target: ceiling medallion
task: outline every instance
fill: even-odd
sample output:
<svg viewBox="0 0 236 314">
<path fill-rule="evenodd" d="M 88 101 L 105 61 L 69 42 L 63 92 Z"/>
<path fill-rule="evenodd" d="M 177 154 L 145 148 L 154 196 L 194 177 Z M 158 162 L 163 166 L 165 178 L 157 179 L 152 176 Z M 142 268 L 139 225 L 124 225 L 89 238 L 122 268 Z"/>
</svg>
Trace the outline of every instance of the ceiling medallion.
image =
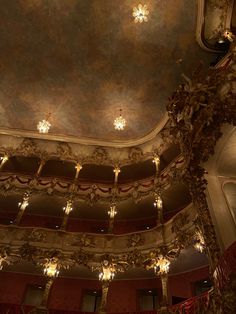
<svg viewBox="0 0 236 314">
<path fill-rule="evenodd" d="M 147 9 L 147 5 L 145 5 L 139 4 L 138 7 L 134 7 L 133 9 L 133 13 L 134 21 L 136 23 L 140 22 L 139 23 L 147 22 L 148 20 L 149 11 Z"/>
<path fill-rule="evenodd" d="M 123 118 L 121 112 L 122 114 L 122 110 L 120 110 L 120 116 L 115 119 L 113 124 L 116 131 L 117 130 L 124 130 L 124 129 L 126 125 L 126 120 Z"/>
</svg>

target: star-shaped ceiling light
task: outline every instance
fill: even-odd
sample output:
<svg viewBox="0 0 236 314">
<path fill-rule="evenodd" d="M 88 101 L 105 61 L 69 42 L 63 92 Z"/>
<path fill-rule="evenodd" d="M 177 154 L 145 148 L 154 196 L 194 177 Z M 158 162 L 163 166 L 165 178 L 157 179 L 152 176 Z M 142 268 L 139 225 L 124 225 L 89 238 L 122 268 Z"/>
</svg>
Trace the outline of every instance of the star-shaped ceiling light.
<svg viewBox="0 0 236 314">
<path fill-rule="evenodd" d="M 140 23 L 147 22 L 148 20 L 149 10 L 148 12 L 147 5 L 145 5 L 139 4 L 138 6 L 133 8 L 133 15 L 135 23 Z"/>
</svg>

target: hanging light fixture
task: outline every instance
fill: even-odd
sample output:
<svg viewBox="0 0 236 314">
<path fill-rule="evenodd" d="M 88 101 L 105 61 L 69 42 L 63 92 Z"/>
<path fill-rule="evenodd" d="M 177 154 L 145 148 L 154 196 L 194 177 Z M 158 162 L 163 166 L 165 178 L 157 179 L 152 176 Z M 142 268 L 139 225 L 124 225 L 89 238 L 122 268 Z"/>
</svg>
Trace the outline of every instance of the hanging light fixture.
<svg viewBox="0 0 236 314">
<path fill-rule="evenodd" d="M 52 114 L 48 114 L 48 116 L 45 120 L 44 118 L 43 120 L 38 122 L 37 128 L 39 132 L 40 133 L 44 133 L 44 134 L 48 133 L 51 126 L 50 122 L 48 121 L 51 115 Z"/>
<path fill-rule="evenodd" d="M 126 125 L 126 121 L 122 116 L 122 111 L 120 108 L 120 113 L 119 117 L 117 117 L 114 121 L 113 125 L 114 125 L 115 130 L 124 130 L 124 129 Z"/>
<path fill-rule="evenodd" d="M 133 8 L 133 12 L 134 22 L 136 23 L 140 22 L 139 23 L 147 22 L 148 20 L 148 18 L 149 12 L 147 8 L 147 5 L 145 5 L 139 4 L 138 6 Z"/>
<path fill-rule="evenodd" d="M 51 126 L 50 122 L 46 120 L 43 120 L 39 122 L 37 126 L 37 128 L 39 132 L 40 133 L 44 133 L 44 134 L 48 133 Z"/>
</svg>

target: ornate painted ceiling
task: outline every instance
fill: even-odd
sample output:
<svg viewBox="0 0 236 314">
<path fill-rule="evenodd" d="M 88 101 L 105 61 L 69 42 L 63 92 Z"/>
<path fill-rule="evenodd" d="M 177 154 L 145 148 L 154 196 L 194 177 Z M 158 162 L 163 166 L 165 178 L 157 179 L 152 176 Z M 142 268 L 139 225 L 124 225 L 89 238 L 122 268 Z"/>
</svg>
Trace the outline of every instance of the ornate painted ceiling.
<svg viewBox="0 0 236 314">
<path fill-rule="evenodd" d="M 163 118 L 168 97 L 180 82 L 182 73 L 189 75 L 202 60 L 207 66 L 214 59 L 214 55 L 201 49 L 195 39 L 197 10 L 196 1 L 192 0 L 145 1 L 150 11 L 149 22 L 135 25 L 132 15 L 133 6 L 138 5 L 139 1 L 117 0 L 95 0 L 91 1 L 77 0 L 46 1 L 40 0 L 1 1 L 0 46 L 0 129 L 35 131 L 37 123 L 51 113 L 50 121 L 52 125 L 50 133 L 81 138 L 90 138 L 110 140 L 128 140 L 143 137 L 155 128 Z M 124 132 L 114 131 L 113 120 L 119 113 L 121 107 L 128 126 Z"/>
</svg>

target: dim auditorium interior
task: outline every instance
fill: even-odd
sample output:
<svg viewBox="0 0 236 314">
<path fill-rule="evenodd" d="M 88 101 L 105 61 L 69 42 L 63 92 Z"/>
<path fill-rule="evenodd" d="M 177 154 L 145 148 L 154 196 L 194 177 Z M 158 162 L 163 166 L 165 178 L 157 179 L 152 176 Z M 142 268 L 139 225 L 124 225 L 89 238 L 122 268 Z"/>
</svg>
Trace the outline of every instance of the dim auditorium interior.
<svg viewBox="0 0 236 314">
<path fill-rule="evenodd" d="M 0 278 L 0 314 L 236 314 L 236 1 L 232 0 L 0 0 Z"/>
</svg>

